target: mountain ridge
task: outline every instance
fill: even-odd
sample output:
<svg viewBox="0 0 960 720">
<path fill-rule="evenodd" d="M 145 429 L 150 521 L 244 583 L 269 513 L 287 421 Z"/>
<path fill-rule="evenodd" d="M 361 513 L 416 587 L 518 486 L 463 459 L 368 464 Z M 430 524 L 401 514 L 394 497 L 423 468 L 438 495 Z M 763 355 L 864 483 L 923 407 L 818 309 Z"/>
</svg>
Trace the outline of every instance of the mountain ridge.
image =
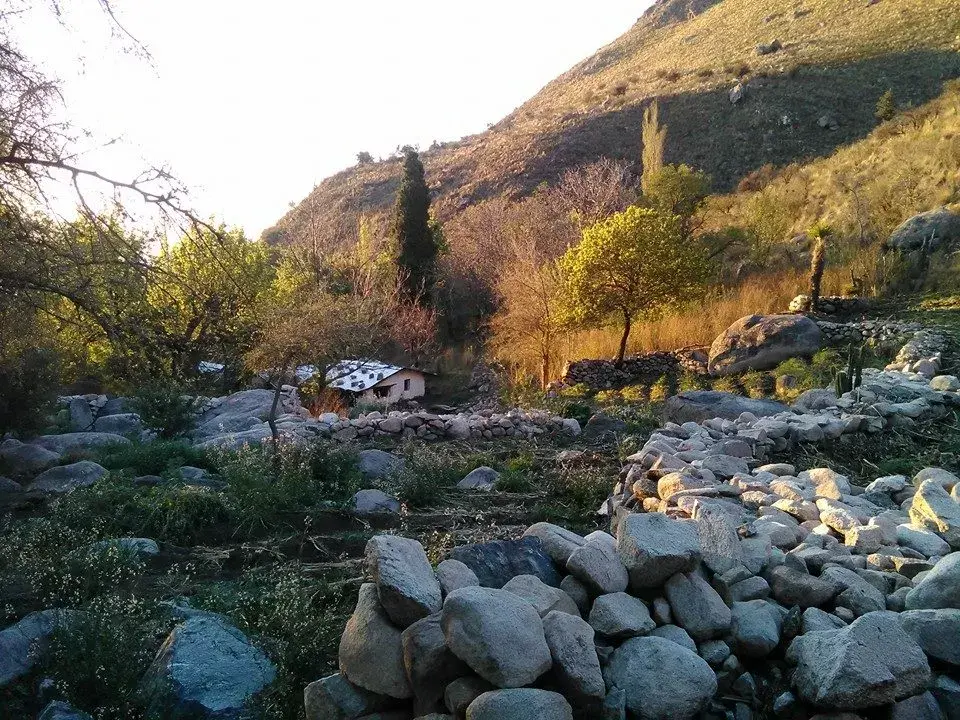
<svg viewBox="0 0 960 720">
<path fill-rule="evenodd" d="M 938 95 L 944 81 L 960 75 L 959 26 L 951 0 L 883 0 L 867 5 L 859 0 L 811 0 L 803 3 L 778 0 L 668 0 L 654 4 L 626 33 L 545 85 L 537 94 L 486 131 L 422 151 L 437 216 L 445 222 L 471 204 L 498 195 L 525 196 L 541 184 L 554 182 L 564 171 L 604 156 L 635 163 L 639 155 L 640 120 L 644 107 L 655 98 L 661 103 L 661 117 L 669 128 L 665 160 L 695 165 L 712 174 L 716 190 L 729 191 L 746 175 L 764 165 L 782 165 L 824 155 L 865 136 L 875 126 L 874 105 L 880 94 L 891 88 L 902 103 L 918 105 Z M 270 241 L 287 242 L 319 233 L 328 241 L 338 234 L 349 236 L 359 215 L 384 213 L 392 205 L 401 166 L 395 159 L 348 168 L 324 180 L 264 235 Z M 783 44 L 781 51 L 759 56 L 756 45 L 777 39 Z M 734 106 L 728 94 L 738 81 L 746 87 L 745 99 Z M 692 7 L 696 13 L 687 20 L 676 17 Z"/>
</svg>

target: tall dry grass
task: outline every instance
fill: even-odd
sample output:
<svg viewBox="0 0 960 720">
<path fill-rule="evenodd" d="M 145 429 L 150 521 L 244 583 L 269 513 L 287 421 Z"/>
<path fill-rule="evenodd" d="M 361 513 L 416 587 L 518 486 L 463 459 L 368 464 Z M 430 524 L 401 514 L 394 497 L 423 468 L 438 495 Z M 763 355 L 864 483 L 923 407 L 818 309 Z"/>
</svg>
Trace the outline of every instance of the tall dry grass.
<svg viewBox="0 0 960 720">
<path fill-rule="evenodd" d="M 808 273 L 799 270 L 751 277 L 738 286 L 715 291 L 698 303 L 656 320 L 635 324 L 627 349 L 632 354 L 658 350 L 669 350 L 692 345 L 708 345 L 735 320 L 750 314 L 763 314 L 784 311 L 795 296 L 807 291 Z M 564 354 L 566 360 L 589 358 L 611 358 L 616 355 L 621 329 L 616 326 L 602 329 L 571 333 L 565 341 Z M 824 278 L 823 288 L 825 295 L 840 293 L 849 276 L 847 267 L 828 268 Z"/>
</svg>

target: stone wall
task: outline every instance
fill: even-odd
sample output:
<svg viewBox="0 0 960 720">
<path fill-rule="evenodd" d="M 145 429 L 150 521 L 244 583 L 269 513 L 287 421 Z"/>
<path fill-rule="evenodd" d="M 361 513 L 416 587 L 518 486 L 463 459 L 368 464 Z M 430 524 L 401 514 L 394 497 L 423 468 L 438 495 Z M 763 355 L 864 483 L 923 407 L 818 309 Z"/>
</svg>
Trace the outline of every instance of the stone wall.
<svg viewBox="0 0 960 720">
<path fill-rule="evenodd" d="M 864 312 L 870 309 L 873 304 L 870 299 L 858 297 L 826 296 L 820 298 L 816 312 L 817 315 L 850 315 Z M 798 313 L 805 312 L 810 299 L 809 295 L 801 294 L 794 298 L 787 307 L 789 312 Z"/>
<path fill-rule="evenodd" d="M 595 360 L 587 359 L 570 362 L 564 369 L 559 386 L 569 386 L 583 384 L 594 390 L 617 389 L 634 384 L 654 382 L 662 376 L 676 374 L 685 371 L 700 374 L 706 374 L 707 348 L 697 347 L 689 347 L 671 351 L 656 351 L 626 358 L 622 366 L 618 368 L 612 360 Z"/>
</svg>

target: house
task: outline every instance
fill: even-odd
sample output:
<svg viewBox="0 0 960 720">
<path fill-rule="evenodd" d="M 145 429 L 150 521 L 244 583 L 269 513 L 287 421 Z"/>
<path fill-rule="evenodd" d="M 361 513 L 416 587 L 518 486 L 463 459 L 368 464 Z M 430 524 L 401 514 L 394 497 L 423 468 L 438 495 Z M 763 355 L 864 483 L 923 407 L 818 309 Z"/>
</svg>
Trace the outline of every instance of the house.
<svg viewBox="0 0 960 720">
<path fill-rule="evenodd" d="M 399 401 L 423 397 L 426 390 L 426 372 L 415 368 L 400 367 L 373 360 L 343 360 L 328 369 L 326 376 L 328 386 L 350 394 L 354 400 L 383 404 L 391 404 Z"/>
</svg>

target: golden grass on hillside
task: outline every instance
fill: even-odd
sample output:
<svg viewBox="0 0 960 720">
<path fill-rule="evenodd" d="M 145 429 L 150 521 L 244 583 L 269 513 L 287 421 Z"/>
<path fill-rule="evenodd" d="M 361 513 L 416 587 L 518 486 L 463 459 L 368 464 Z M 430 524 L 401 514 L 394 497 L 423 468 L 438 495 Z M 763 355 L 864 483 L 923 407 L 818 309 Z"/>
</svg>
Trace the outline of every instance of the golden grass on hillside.
<svg viewBox="0 0 960 720">
<path fill-rule="evenodd" d="M 629 353 L 634 354 L 656 350 L 668 350 L 691 345 L 708 345 L 724 330 L 736 320 L 747 315 L 784 311 L 795 296 L 807 290 L 807 274 L 799 270 L 786 273 L 756 276 L 735 287 L 713 293 L 702 302 L 683 311 L 669 315 L 655 321 L 637 324 L 632 332 L 629 344 Z M 611 358 L 616 355 L 621 329 L 611 328 L 574 333 L 568 338 L 564 352 L 567 360 L 587 358 Z M 825 275 L 823 288 L 825 295 L 840 292 L 846 277 L 846 268 L 831 268 Z"/>
</svg>

